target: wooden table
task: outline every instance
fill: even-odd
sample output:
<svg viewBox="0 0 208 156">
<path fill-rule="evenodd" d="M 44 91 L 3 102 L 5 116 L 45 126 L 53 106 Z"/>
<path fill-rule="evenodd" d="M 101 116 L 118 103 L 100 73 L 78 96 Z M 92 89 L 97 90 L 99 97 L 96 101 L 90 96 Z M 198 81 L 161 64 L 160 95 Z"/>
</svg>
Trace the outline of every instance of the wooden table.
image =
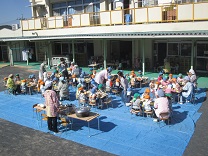
<svg viewBox="0 0 208 156">
<path fill-rule="evenodd" d="M 37 104 L 39 103 L 33 105 L 33 118 L 34 116 L 34 112 L 36 112 L 36 116 L 39 121 L 40 117 L 39 119 L 40 115 L 37 114 L 41 113 L 39 112 L 46 111 L 46 108 L 45 107 L 41 107 Z"/>
<path fill-rule="evenodd" d="M 100 125 L 99 121 L 100 123 L 99 118 L 100 114 L 92 112 L 91 111 L 88 117 L 77 117 L 76 114 L 72 114 L 68 115 L 67 116 L 72 119 L 72 125 L 73 123 L 73 119 L 75 119 L 87 122 L 88 124 L 89 134 L 89 138 L 90 136 L 90 126 L 89 122 L 97 118 L 98 120 L 98 130 L 100 130 Z"/>
</svg>

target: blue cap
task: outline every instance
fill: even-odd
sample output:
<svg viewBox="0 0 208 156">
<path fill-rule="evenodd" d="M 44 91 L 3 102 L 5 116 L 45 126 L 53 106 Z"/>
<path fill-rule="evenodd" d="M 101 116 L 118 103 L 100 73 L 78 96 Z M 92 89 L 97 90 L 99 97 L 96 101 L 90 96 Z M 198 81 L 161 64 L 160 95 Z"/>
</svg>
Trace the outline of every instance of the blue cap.
<svg viewBox="0 0 208 156">
<path fill-rule="evenodd" d="M 164 74 L 161 72 L 160 71 L 159 76 Z"/>
<path fill-rule="evenodd" d="M 167 77 L 163 77 L 163 80 L 166 81 L 167 79 Z"/>
<path fill-rule="evenodd" d="M 109 67 L 107 68 L 108 72 L 111 72 L 113 70 L 111 69 L 113 68 Z"/>
<path fill-rule="evenodd" d="M 141 72 L 141 70 L 138 70 L 138 72 Z"/>
<path fill-rule="evenodd" d="M 58 81 L 58 78 L 56 77 L 52 79 L 54 80 L 52 81 Z"/>
<path fill-rule="evenodd" d="M 127 91 L 131 91 L 133 89 L 129 88 L 128 87 Z"/>
<path fill-rule="evenodd" d="M 109 74 L 108 79 L 111 79 L 113 77 L 110 75 Z"/>
<path fill-rule="evenodd" d="M 96 87 L 94 87 L 91 89 L 91 93 L 94 94 L 95 94 L 96 90 Z"/>
<path fill-rule="evenodd" d="M 94 68 L 90 68 L 90 71 L 94 70 L 92 69 Z"/>
</svg>

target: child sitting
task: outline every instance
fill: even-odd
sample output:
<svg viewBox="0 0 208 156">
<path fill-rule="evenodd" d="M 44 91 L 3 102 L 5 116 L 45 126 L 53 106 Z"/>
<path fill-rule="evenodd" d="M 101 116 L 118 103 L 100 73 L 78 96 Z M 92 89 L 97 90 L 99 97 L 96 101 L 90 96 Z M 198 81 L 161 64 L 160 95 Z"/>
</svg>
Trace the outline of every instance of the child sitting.
<svg viewBox="0 0 208 156">
<path fill-rule="evenodd" d="M 20 85 L 21 91 L 22 93 L 26 94 L 26 80 L 24 79 L 22 80 L 21 81 L 21 87 Z"/>
<path fill-rule="evenodd" d="M 89 99 L 89 103 L 92 105 L 96 105 L 96 97 L 97 99 L 96 91 L 96 87 L 95 87 L 91 89 L 90 92 Z"/>
<path fill-rule="evenodd" d="M 139 112 L 141 116 L 142 112 L 141 107 L 140 102 L 141 104 L 140 98 L 140 94 L 139 93 L 135 93 L 134 96 L 133 100 L 132 101 L 132 110 L 131 108 L 130 112 L 135 114 L 138 115 L 137 111 L 138 112 Z"/>
<path fill-rule="evenodd" d="M 150 97 L 147 93 L 144 97 L 143 103 L 142 106 L 145 112 L 146 111 L 151 111 L 152 110 L 150 104 L 151 102 Z"/>
<path fill-rule="evenodd" d="M 106 82 L 106 92 L 111 92 L 111 89 L 113 85 L 113 83 L 111 79 L 113 77 L 110 75 L 109 74 L 108 79 Z"/>
</svg>

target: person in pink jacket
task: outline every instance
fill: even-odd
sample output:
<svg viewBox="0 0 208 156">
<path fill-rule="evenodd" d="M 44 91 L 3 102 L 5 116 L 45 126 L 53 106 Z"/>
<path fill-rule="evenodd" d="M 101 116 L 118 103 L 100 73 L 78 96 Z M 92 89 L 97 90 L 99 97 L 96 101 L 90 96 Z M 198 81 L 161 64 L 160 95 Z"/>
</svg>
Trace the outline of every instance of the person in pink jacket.
<svg viewBox="0 0 208 156">
<path fill-rule="evenodd" d="M 159 98 L 156 98 L 154 104 L 154 111 L 156 116 L 154 116 L 158 118 L 160 117 L 160 113 L 169 113 L 167 117 L 171 116 L 170 115 L 169 102 L 167 97 L 165 97 L 165 94 L 163 90 L 161 90 L 163 89 L 159 90 L 158 94 Z M 154 121 L 157 121 L 157 119 L 154 119 Z"/>
<path fill-rule="evenodd" d="M 109 67 L 108 68 L 103 70 L 96 74 L 95 78 L 95 82 L 98 84 L 104 84 L 107 79 L 108 79 L 109 73 L 111 73 L 112 69 L 113 68 Z"/>
</svg>

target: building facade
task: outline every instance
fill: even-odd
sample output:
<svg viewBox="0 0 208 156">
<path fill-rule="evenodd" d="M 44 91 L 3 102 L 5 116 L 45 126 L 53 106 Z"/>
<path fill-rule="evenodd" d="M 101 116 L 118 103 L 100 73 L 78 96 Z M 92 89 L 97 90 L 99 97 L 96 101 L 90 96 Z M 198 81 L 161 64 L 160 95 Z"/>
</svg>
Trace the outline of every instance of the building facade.
<svg viewBox="0 0 208 156">
<path fill-rule="evenodd" d="M 208 2 L 200 0 L 144 0 L 140 1 L 136 0 L 45 0 L 30 0 L 32 16 L 30 19 L 20 21 L 20 28 L 15 28 L 11 30 L 5 28 L 0 30 L 0 45 L 1 49 L 0 54 L 0 61 L 5 60 L 24 61 L 24 52 L 30 52 L 30 61 L 41 61 L 46 60 L 50 64 L 53 57 L 68 57 L 70 61 L 74 61 L 81 66 L 86 66 L 94 61 L 103 64 L 104 67 L 121 62 L 124 68 L 141 69 L 144 71 L 152 70 L 157 66 L 163 66 L 165 57 L 169 59 L 172 67 L 179 63 L 179 72 L 185 72 L 192 68 L 199 72 L 208 72 Z"/>
</svg>

